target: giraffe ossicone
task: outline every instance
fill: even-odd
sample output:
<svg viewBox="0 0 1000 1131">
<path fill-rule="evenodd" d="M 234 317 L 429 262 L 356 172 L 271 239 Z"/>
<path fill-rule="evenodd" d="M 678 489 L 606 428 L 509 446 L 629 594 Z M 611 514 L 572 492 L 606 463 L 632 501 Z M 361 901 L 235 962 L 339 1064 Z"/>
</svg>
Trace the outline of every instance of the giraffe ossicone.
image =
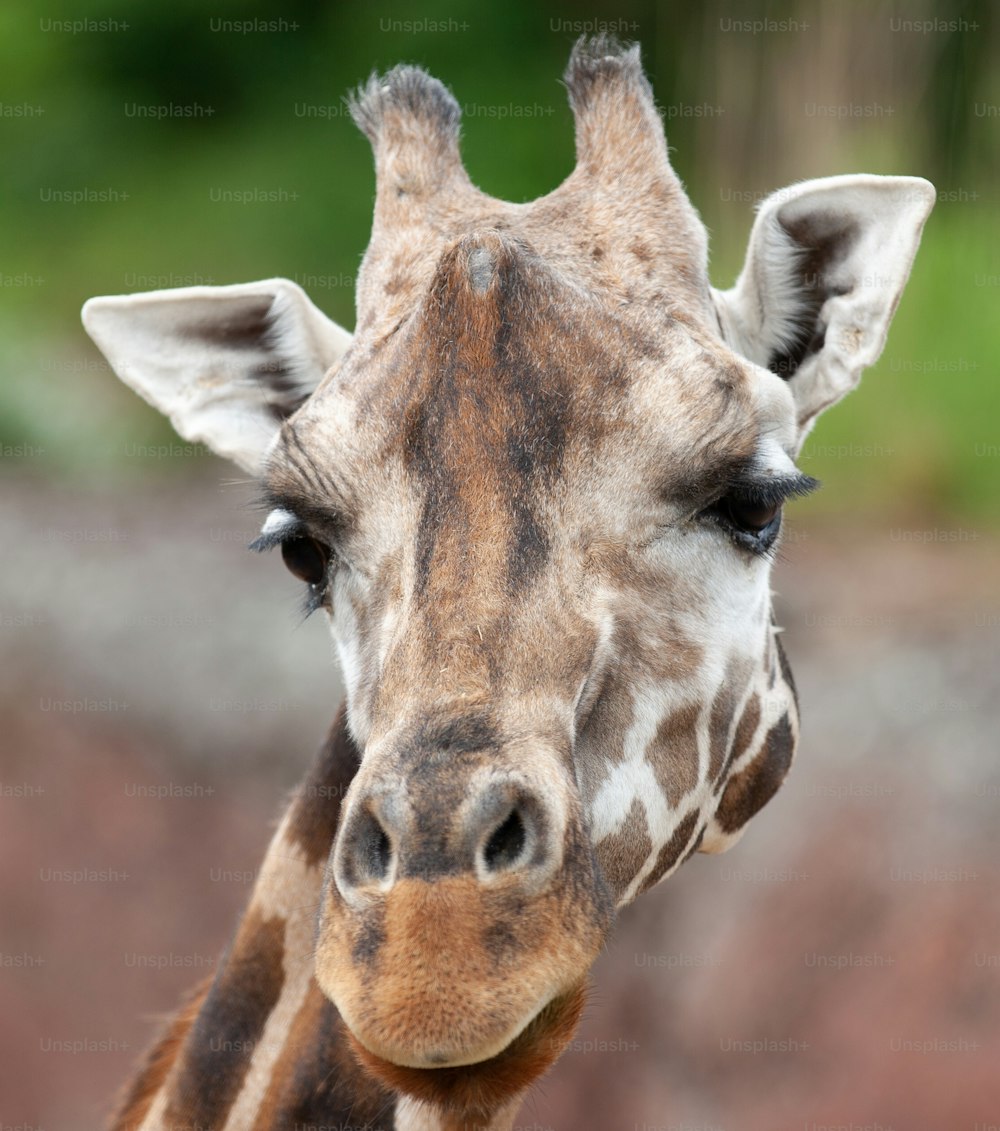
<svg viewBox="0 0 1000 1131">
<path fill-rule="evenodd" d="M 799 736 L 794 686 L 772 619 L 769 577 L 785 501 L 814 487 L 794 460 L 817 414 L 848 392 L 881 351 L 935 194 L 921 178 L 857 176 L 802 182 L 766 200 L 756 216 L 743 273 L 727 292 L 709 285 L 706 233 L 674 172 L 638 51 L 601 39 L 578 42 L 565 75 L 576 124 L 577 166 L 558 189 L 527 205 L 502 202 L 473 187 L 458 156 L 459 107 L 445 87 L 415 67 L 400 67 L 362 87 L 352 111 L 375 149 L 376 195 L 372 238 L 358 280 L 355 334 L 334 325 L 288 280 L 91 299 L 83 322 L 120 377 L 169 416 L 183 437 L 203 442 L 260 478 L 271 508 L 256 548 L 276 546 L 330 620 L 347 690 L 347 708 L 277 834 L 230 956 L 211 985 L 179 1019 L 136 1082 L 117 1125 L 153 1131 L 181 1124 L 266 1130 L 347 1114 L 368 1128 L 511 1127 L 519 1098 L 571 1040 L 591 967 L 619 910 L 697 851 L 724 851 L 782 784 Z M 212 1060 L 210 1040 L 233 1031 L 253 1035 L 239 1056 Z"/>
</svg>

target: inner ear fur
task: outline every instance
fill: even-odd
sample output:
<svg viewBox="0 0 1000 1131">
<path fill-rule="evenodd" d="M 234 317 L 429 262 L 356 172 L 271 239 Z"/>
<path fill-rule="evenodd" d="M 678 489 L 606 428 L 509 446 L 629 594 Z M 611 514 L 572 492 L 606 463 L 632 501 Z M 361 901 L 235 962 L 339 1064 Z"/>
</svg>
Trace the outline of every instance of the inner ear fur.
<svg viewBox="0 0 1000 1131">
<path fill-rule="evenodd" d="M 876 361 L 884 346 L 889 326 L 911 268 L 923 227 L 936 198 L 934 187 L 921 178 L 860 175 L 808 181 L 771 195 L 761 206 L 751 234 L 745 266 L 732 289 L 713 293 L 723 337 L 736 351 L 787 380 L 795 401 L 800 444 L 817 416 L 856 386 L 864 369 Z"/>
<path fill-rule="evenodd" d="M 352 336 L 315 307 L 297 284 L 283 278 L 233 286 L 183 288 L 90 299 L 83 308 L 83 325 L 121 379 L 170 419 L 180 436 L 201 443 L 255 475 L 282 421 L 311 395 L 331 366 L 343 356 Z"/>
</svg>

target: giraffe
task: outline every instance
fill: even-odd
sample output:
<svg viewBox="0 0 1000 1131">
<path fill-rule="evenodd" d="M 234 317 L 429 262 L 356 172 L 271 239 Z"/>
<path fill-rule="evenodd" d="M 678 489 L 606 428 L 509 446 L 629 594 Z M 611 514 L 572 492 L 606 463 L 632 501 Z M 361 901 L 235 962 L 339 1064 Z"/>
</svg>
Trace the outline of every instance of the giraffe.
<svg viewBox="0 0 1000 1131">
<path fill-rule="evenodd" d="M 556 190 L 526 205 L 497 200 L 474 188 L 458 156 L 459 108 L 448 90 L 417 67 L 401 66 L 361 87 L 351 111 L 375 151 L 376 192 L 371 240 L 359 274 L 354 335 L 333 323 L 289 280 L 95 298 L 84 306 L 84 325 L 120 377 L 165 414 L 184 438 L 203 442 L 260 480 L 267 515 L 253 549 L 276 549 L 304 587 L 306 608 L 328 615 L 347 693 L 320 755 L 283 816 L 225 960 L 176 1015 L 123 1099 L 115 1130 L 368 1128 L 401 1131 L 510 1130 L 527 1089 L 564 1051 L 582 1011 L 589 970 L 621 910 L 695 853 L 727 850 L 784 781 L 800 735 L 795 688 L 772 615 L 770 577 L 784 502 L 817 486 L 794 461 L 818 414 L 850 391 L 880 354 L 935 194 L 922 178 L 857 175 L 802 182 L 769 197 L 756 214 L 743 271 L 729 291 L 709 285 L 706 231 L 669 163 L 663 129 L 635 47 L 598 37 L 575 44 L 565 77 L 576 125 L 576 168 Z"/>
</svg>

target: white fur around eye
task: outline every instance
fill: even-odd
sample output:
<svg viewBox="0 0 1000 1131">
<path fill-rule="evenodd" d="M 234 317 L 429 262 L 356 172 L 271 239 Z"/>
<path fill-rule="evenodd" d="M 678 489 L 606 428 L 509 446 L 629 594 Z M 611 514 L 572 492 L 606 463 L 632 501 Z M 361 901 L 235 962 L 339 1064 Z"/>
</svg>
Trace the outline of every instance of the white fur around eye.
<svg viewBox="0 0 1000 1131">
<path fill-rule="evenodd" d="M 289 533 L 299 525 L 299 521 L 294 514 L 283 508 L 275 508 L 267 517 L 261 529 L 261 537 L 270 539 L 280 537 L 285 534 Z"/>
<path fill-rule="evenodd" d="M 771 477 L 784 479 L 793 478 L 800 474 L 796 465 L 777 440 L 769 435 L 762 439 L 756 456 L 754 470 L 761 474 Z"/>
</svg>

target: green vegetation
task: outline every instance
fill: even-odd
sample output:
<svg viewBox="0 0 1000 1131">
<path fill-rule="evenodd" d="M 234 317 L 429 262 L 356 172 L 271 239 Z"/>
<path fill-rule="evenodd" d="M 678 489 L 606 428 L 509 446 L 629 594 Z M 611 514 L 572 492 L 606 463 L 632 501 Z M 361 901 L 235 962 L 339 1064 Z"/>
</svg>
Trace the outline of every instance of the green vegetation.
<svg viewBox="0 0 1000 1131">
<path fill-rule="evenodd" d="M 345 114 L 342 95 L 369 73 L 402 60 L 422 63 L 452 86 L 465 110 L 464 151 L 472 177 L 488 191 L 522 201 L 552 189 L 572 167 L 571 119 L 558 80 L 570 45 L 587 21 L 605 21 L 623 37 L 641 40 L 678 167 L 712 232 L 714 281 L 726 286 L 739 268 L 756 198 L 796 179 L 858 170 L 925 174 L 942 192 L 881 361 L 856 394 L 824 419 L 805 447 L 804 466 L 828 485 L 801 509 L 877 513 L 907 498 L 917 512 L 997 522 L 1000 479 L 1000 380 L 997 375 L 1000 220 L 996 207 L 999 67 L 987 9 L 957 2 L 935 6 L 940 27 L 906 30 L 914 15 L 886 5 L 762 4 L 766 30 L 744 28 L 731 9 L 629 2 L 581 9 L 568 0 L 542 8 L 523 0 L 488 9 L 471 2 L 328 6 L 166 2 L 33 5 L 11 0 L 0 17 L 0 125 L 5 163 L 0 275 L 0 435 L 6 469 L 41 475 L 120 476 L 190 473 L 197 460 L 145 462 L 128 456 L 134 445 L 170 442 L 169 427 L 108 375 L 79 327 L 78 308 L 87 296 L 201 282 L 226 283 L 282 275 L 297 279 L 332 317 L 351 326 L 354 276 L 367 240 L 373 184 L 370 150 Z"/>
</svg>

